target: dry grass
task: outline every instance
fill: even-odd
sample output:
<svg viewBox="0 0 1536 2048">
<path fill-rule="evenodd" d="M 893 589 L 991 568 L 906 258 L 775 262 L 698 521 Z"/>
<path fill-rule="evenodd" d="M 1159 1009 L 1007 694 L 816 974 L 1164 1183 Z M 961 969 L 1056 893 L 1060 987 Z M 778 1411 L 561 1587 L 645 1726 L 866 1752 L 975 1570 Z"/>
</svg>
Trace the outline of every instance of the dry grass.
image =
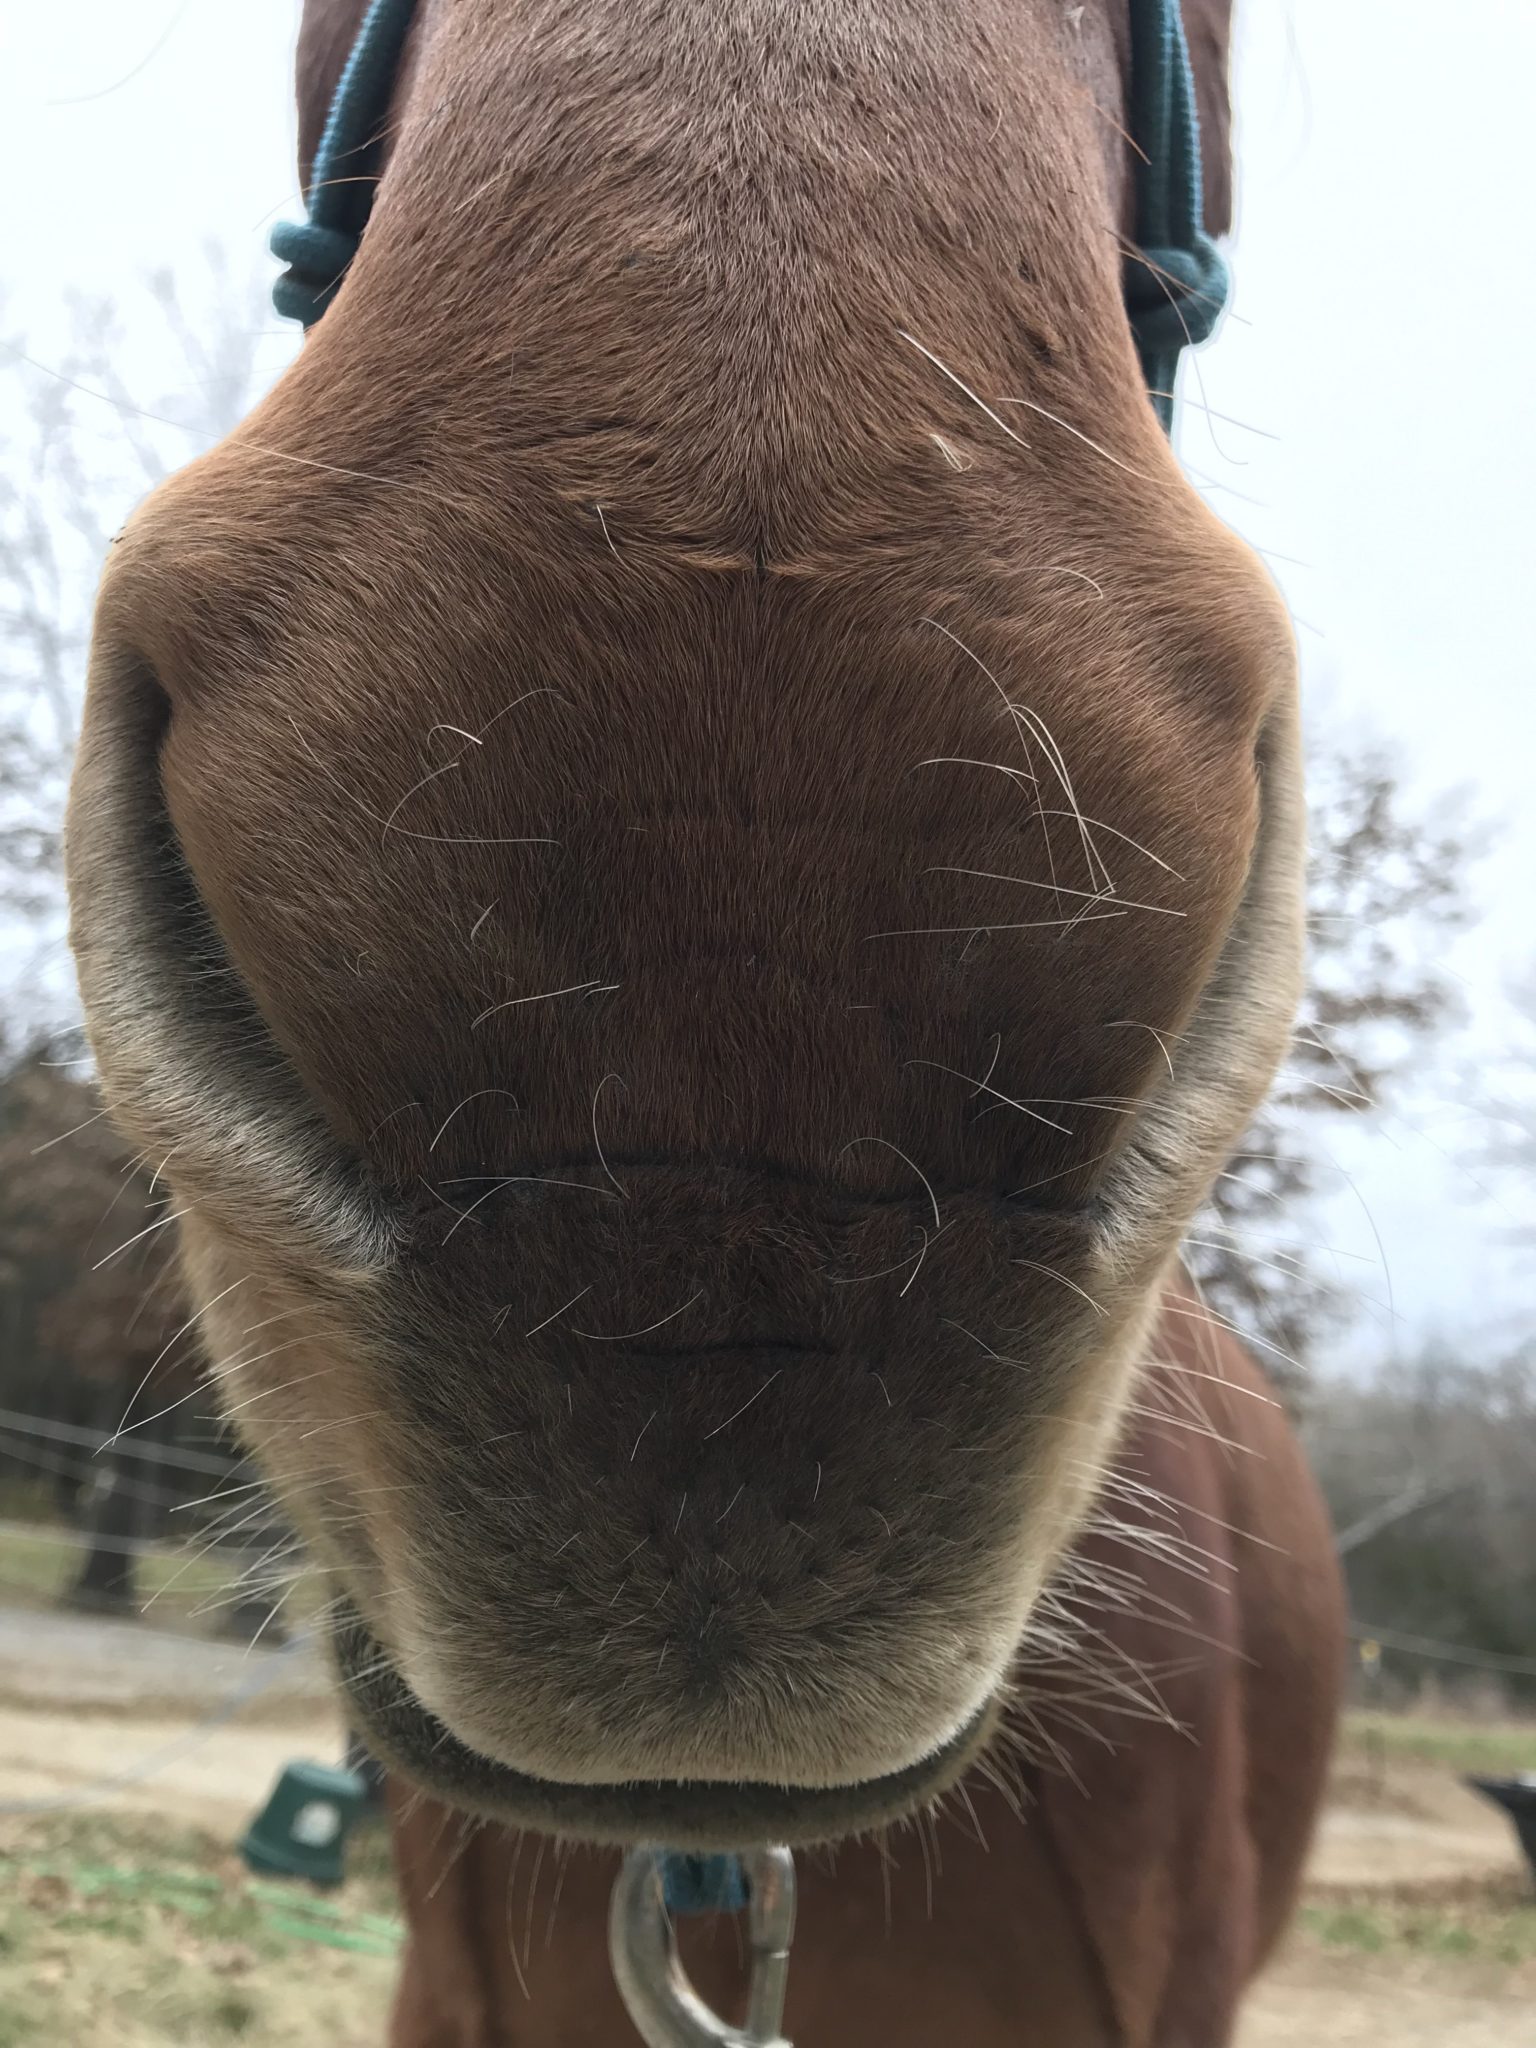
<svg viewBox="0 0 1536 2048">
<path fill-rule="evenodd" d="M 1366 1888 L 1311 1885 L 1299 1916 L 1299 1929 L 1324 1948 L 1373 1955 L 1480 1962 L 1515 1967 L 1536 1990 L 1536 1906 L 1528 1879 L 1514 1870 L 1438 1883 Z"/>
<path fill-rule="evenodd" d="M 154 1626 L 216 1636 L 224 1630 L 239 1592 L 257 1596 L 269 1580 L 261 1569 L 242 1582 L 247 1560 L 233 1560 L 228 1552 L 206 1548 L 206 1537 L 194 1534 L 181 1544 L 169 1542 L 144 1548 L 136 1560 L 137 1607 L 131 1611 Z M 0 1529 L 0 1595 L 7 1606 L 51 1611 L 65 1605 L 86 1552 L 82 1536 L 51 1522 L 5 1518 Z M 314 1577 L 306 1574 L 283 1594 L 283 1619 L 293 1628 L 309 1620 L 322 1601 Z"/>
<path fill-rule="evenodd" d="M 43 1524 L 32 1526 L 9 1523 L 3 1533 L 3 1586 L 7 1604 L 58 1606 L 74 1581 L 84 1554 L 84 1542 L 73 1533 Z M 186 1622 L 198 1610 L 229 1595 L 231 1576 L 228 1560 L 215 1555 L 199 1560 L 193 1547 L 178 1555 L 168 1548 L 144 1552 L 137 1561 L 137 1579 L 147 1618 L 168 1627 Z"/>
<path fill-rule="evenodd" d="M 54 1817 L 0 1825 L 0 2048 L 88 2042 L 95 2048 L 208 2048 L 243 2042 L 274 2048 L 372 2048 L 382 2041 L 399 1937 L 385 1846 L 379 1834 L 356 1843 L 344 1889 L 323 1899 L 301 1887 L 268 1885 L 250 1880 L 222 1838 L 146 1816 Z"/>
<path fill-rule="evenodd" d="M 1345 1758 L 1415 1759 L 1461 1773 L 1512 1774 L 1536 1769 L 1536 1721 L 1485 1720 L 1408 1712 L 1371 1712 L 1357 1708 L 1346 1715 L 1341 1746 Z"/>
</svg>

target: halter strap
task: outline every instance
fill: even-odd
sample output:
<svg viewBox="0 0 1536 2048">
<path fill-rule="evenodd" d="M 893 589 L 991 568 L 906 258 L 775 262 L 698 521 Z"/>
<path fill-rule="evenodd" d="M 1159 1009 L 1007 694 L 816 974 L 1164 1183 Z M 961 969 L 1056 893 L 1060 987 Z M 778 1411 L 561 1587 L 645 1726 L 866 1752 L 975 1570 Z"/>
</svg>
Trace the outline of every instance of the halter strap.
<svg viewBox="0 0 1536 2048">
<path fill-rule="evenodd" d="M 1136 250 L 1125 259 L 1122 289 L 1148 392 L 1165 430 L 1171 430 L 1175 381 L 1182 349 L 1202 343 L 1214 329 L 1231 292 L 1228 266 L 1205 227 L 1199 124 L 1192 73 L 1179 0 L 1131 0 L 1130 130 L 1136 147 Z"/>
<path fill-rule="evenodd" d="M 734 1913 L 745 1909 L 748 1902 L 747 1879 L 740 1857 L 732 1853 L 700 1854 L 661 1850 L 656 1855 L 666 1909 L 675 1917 L 706 1913 Z"/>
<path fill-rule="evenodd" d="M 308 218 L 303 223 L 279 223 L 271 230 L 270 249 L 287 268 L 273 285 L 273 300 L 279 315 L 300 321 L 306 330 L 317 322 L 335 296 L 358 249 L 371 212 L 376 179 L 370 158 L 387 122 L 415 0 L 371 0 L 334 93 L 305 194 Z"/>
<path fill-rule="evenodd" d="M 1131 0 L 1130 130 L 1136 152 L 1136 247 L 1124 260 L 1124 300 L 1152 404 L 1166 430 L 1171 430 L 1174 386 L 1181 351 L 1208 338 L 1226 303 L 1230 287 L 1226 264 L 1204 225 L 1198 111 L 1179 0 Z M 312 327 L 332 301 L 357 251 L 371 211 L 374 187 L 371 158 L 387 120 L 415 0 L 372 0 L 337 86 L 309 180 L 306 222 L 277 224 L 270 237 L 271 249 L 287 267 L 273 288 L 278 313 Z"/>
</svg>

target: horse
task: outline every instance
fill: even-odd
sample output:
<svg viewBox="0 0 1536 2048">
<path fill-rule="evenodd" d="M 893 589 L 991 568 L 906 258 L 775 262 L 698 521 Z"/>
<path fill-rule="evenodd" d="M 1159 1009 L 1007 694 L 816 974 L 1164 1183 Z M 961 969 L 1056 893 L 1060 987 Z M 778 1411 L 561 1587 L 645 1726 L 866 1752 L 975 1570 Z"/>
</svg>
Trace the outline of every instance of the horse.
<svg viewBox="0 0 1536 2048">
<path fill-rule="evenodd" d="M 309 329 L 297 360 L 236 433 L 160 486 L 118 539 L 103 577 L 67 832 L 74 954 L 105 1095 L 166 1184 L 219 1400 L 310 1547 L 350 1721 L 396 1777 L 394 1828 L 411 1935 L 393 2031 L 397 2048 L 625 2039 L 597 1954 L 614 1849 L 658 1842 L 706 1855 L 777 1843 L 804 1851 L 790 2024 L 815 2040 L 1218 2046 L 1292 1902 L 1329 1747 L 1342 1629 L 1326 1521 L 1273 1396 L 1181 1277 L 1177 1246 L 1282 1056 L 1299 985 L 1302 840 L 1294 646 L 1269 577 L 1189 487 L 1163 433 L 1177 339 L 1210 298 L 1204 240 L 1132 249 L 1157 149 L 1128 132 L 1154 61 L 1182 199 L 1225 221 L 1225 7 L 1194 0 L 1178 15 L 1134 0 L 582 0 L 307 0 L 299 43 L 300 144 L 315 210 L 288 288 Z M 518 1841 L 555 1837 L 565 1880 L 547 1951 L 507 1939 Z M 717 1920 L 682 1939 L 697 1978 L 729 2003 L 734 1956 Z"/>
</svg>

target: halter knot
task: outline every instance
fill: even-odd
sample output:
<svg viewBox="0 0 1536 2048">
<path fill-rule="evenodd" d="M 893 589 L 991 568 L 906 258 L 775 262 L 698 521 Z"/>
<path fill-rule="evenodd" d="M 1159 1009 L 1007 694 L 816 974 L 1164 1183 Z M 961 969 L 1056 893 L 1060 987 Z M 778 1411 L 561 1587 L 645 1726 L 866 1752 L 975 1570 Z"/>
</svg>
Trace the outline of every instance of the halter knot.
<svg viewBox="0 0 1536 2048">
<path fill-rule="evenodd" d="M 1224 310 L 1230 288 L 1228 267 L 1215 242 L 1200 229 L 1189 243 L 1178 246 L 1143 246 L 1126 256 L 1123 278 L 1123 294 L 1146 378 L 1154 393 L 1172 386 L 1164 383 L 1168 359 L 1208 338 Z"/>
<path fill-rule="evenodd" d="M 301 322 L 306 328 L 316 322 L 329 305 L 361 243 L 357 234 L 311 220 L 303 223 L 278 222 L 270 233 L 270 249 L 287 268 L 273 285 L 273 301 L 278 314 Z"/>
<path fill-rule="evenodd" d="M 305 197 L 309 217 L 304 223 L 279 223 L 270 234 L 271 251 L 289 267 L 274 285 L 273 300 L 278 313 L 312 327 L 328 307 L 358 250 L 372 208 L 378 144 L 382 141 L 416 0 L 371 0 L 341 75 L 313 161 Z"/>
</svg>

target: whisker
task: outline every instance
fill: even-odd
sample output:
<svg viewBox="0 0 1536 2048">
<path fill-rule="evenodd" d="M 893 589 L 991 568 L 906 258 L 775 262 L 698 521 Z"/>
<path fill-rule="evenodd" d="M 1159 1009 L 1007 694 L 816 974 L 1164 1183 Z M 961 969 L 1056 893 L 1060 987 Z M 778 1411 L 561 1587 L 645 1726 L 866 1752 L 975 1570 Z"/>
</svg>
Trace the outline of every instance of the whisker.
<svg viewBox="0 0 1536 2048">
<path fill-rule="evenodd" d="M 727 1428 L 760 1398 L 781 1374 L 783 1368 L 778 1368 L 762 1383 L 753 1395 L 721 1423 L 711 1430 L 705 1433 L 703 1440 L 707 1442 Z"/>
<path fill-rule="evenodd" d="M 937 1198 L 927 1177 L 911 1158 L 897 1146 L 877 1136 L 870 1135 L 854 1139 L 843 1146 L 837 1156 L 840 1158 L 856 1145 L 870 1143 L 882 1146 L 896 1154 L 906 1164 L 922 1183 L 930 1201 L 936 1232 L 943 1229 Z"/>
<path fill-rule="evenodd" d="M 568 1301 L 541 1322 L 525 1333 L 525 1340 L 542 1331 L 564 1314 L 569 1308 L 591 1291 L 591 1282 Z"/>
<path fill-rule="evenodd" d="M 904 1066 L 917 1066 L 931 1068 L 972 1085 L 974 1094 L 986 1094 L 994 1097 L 997 1103 L 1015 1108 L 1028 1117 L 1066 1135 L 1074 1135 L 1070 1128 L 1041 1114 L 1026 1101 L 1013 1098 L 992 1086 L 986 1081 L 977 1082 L 974 1078 L 939 1062 L 925 1059 L 912 1059 L 904 1062 Z M 1052 1106 L 1074 1106 L 1054 1103 Z"/>
<path fill-rule="evenodd" d="M 437 1144 L 459 1112 L 472 1102 L 489 1095 L 501 1095 L 512 1101 L 516 1110 L 517 1102 L 511 1091 L 499 1087 L 491 1086 L 476 1091 L 464 1097 L 448 1114 L 429 1143 L 429 1153 L 436 1149 Z"/>
<path fill-rule="evenodd" d="M 602 984 L 596 980 L 582 983 L 520 997 L 506 999 L 489 1007 L 473 1019 L 470 1027 L 473 1031 L 492 1017 L 512 1008 L 531 1003 L 550 1000 L 568 995 L 612 992 L 623 984 Z"/>
<path fill-rule="evenodd" d="M 1009 1263 L 1035 1271 L 1064 1285 L 1077 1295 L 1102 1319 L 1108 1312 L 1077 1283 L 1055 1268 L 1035 1261 L 1016 1258 Z"/>
<path fill-rule="evenodd" d="M 1158 914 L 1183 918 L 1187 913 L 1169 907 L 1125 899 L 1101 890 L 1082 890 L 1028 878 L 948 864 L 937 864 L 921 871 L 925 873 L 946 873 L 980 879 L 990 879 L 1018 886 L 1044 890 L 1063 896 L 1087 899 L 1090 905 L 1108 901 L 1128 910 L 1145 910 Z"/>
<path fill-rule="evenodd" d="M 1140 481 L 1155 483 L 1159 481 L 1127 463 L 1057 414 L 1029 399 L 1016 397 L 1001 397 L 996 402 L 1000 405 L 1020 406 L 1064 430 L 1111 464 Z"/>
<path fill-rule="evenodd" d="M 617 1082 L 622 1090 L 625 1085 L 621 1077 L 615 1073 L 605 1074 L 592 1095 L 591 1124 L 594 1143 L 602 1170 L 620 1197 L 627 1199 L 627 1192 L 617 1179 L 609 1166 L 602 1148 L 597 1126 L 597 1111 L 598 1101 L 604 1088 L 610 1080 Z"/>
<path fill-rule="evenodd" d="M 644 1328 L 617 1334 L 592 1333 L 573 1329 L 573 1334 L 589 1341 L 626 1342 L 648 1334 L 681 1316 L 703 1297 L 705 1290 L 700 1288 L 677 1308 Z"/>
<path fill-rule="evenodd" d="M 1031 445 L 1017 433 L 961 378 L 933 352 L 906 330 L 897 328 L 898 335 L 921 354 L 946 378 L 981 410 L 1006 437 L 1027 451 Z"/>
<path fill-rule="evenodd" d="M 1165 1035 L 1155 1027 L 1137 1020 L 1123 1019 L 1108 1023 L 1104 1028 L 1109 1029 L 1135 1028 L 1147 1032 L 1154 1037 L 1165 1060 L 1170 1079 L 1176 1079 L 1172 1058 Z"/>
</svg>

